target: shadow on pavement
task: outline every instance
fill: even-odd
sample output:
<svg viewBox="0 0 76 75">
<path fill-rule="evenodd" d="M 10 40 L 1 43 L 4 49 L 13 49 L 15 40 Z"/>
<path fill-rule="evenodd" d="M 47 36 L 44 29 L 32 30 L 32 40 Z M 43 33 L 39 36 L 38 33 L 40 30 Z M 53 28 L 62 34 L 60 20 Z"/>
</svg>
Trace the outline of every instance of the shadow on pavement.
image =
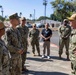
<svg viewBox="0 0 76 75">
<path fill-rule="evenodd" d="M 40 58 L 36 58 L 35 56 L 35 58 L 27 57 L 27 60 L 31 60 L 41 62 L 52 61 L 53 63 L 53 60 L 51 59 L 43 58 L 45 59 Z"/>
<path fill-rule="evenodd" d="M 29 54 L 31 53 L 27 51 L 27 54 Z"/>
<path fill-rule="evenodd" d="M 23 75 L 69 75 L 69 74 L 58 72 L 45 72 L 39 71 L 41 72 L 35 71 L 31 71 L 27 73 L 24 72 Z"/>
<path fill-rule="evenodd" d="M 51 56 L 52 59 L 62 60 L 64 61 L 68 61 L 67 58 L 63 58 L 63 56 L 61 59 L 57 56 Z"/>
</svg>

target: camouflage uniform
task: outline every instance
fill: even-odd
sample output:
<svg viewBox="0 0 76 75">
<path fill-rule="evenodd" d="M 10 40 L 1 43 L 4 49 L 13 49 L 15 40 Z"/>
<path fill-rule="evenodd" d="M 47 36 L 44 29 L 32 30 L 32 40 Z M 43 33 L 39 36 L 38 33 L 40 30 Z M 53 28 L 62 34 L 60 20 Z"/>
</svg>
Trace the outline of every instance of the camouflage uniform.
<svg viewBox="0 0 76 75">
<path fill-rule="evenodd" d="M 75 29 L 71 32 L 70 45 L 69 49 L 70 59 L 72 64 L 72 68 L 74 72 L 74 75 L 76 75 L 76 54 L 75 56 L 74 52 L 76 49 L 76 29 Z"/>
<path fill-rule="evenodd" d="M 10 75 L 9 72 L 9 66 L 10 68 L 9 63 L 10 57 L 9 56 L 9 52 L 4 42 L 0 39 L 0 75 Z"/>
<path fill-rule="evenodd" d="M 59 27 L 59 33 L 60 37 L 59 42 L 59 54 L 60 58 L 63 52 L 63 48 L 65 44 L 67 58 L 69 58 L 69 54 L 68 50 L 69 46 L 69 38 L 71 31 L 71 27 L 68 25 L 65 26 L 63 25 Z"/>
<path fill-rule="evenodd" d="M 40 51 L 39 44 L 39 30 L 37 29 L 32 29 L 29 34 L 29 38 L 30 36 L 31 38 L 30 42 L 31 40 L 32 50 L 33 54 L 35 54 L 35 44 L 37 49 L 38 55 L 40 55 Z"/>
<path fill-rule="evenodd" d="M 20 31 L 22 39 L 23 50 L 24 50 L 23 54 L 21 55 L 22 57 L 22 68 L 23 68 L 25 63 L 27 50 L 28 42 L 27 37 L 28 39 L 28 34 L 29 30 L 27 26 L 22 26 L 24 27 L 20 26 L 17 26 L 17 29 Z"/>
<path fill-rule="evenodd" d="M 7 42 L 7 46 L 10 52 L 11 56 L 11 64 L 10 62 L 11 68 L 11 75 L 21 75 L 22 65 L 21 54 L 18 53 L 19 50 L 22 50 L 21 39 L 20 33 L 19 33 L 18 29 L 13 29 L 12 27 L 10 28 L 6 31 Z"/>
</svg>

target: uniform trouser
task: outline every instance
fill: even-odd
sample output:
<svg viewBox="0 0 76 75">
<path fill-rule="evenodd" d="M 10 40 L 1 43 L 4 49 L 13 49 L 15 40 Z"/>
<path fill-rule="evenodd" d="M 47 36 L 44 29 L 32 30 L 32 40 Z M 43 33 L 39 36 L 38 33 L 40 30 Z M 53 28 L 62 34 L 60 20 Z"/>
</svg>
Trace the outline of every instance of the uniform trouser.
<svg viewBox="0 0 76 75">
<path fill-rule="evenodd" d="M 66 50 L 66 55 L 69 55 L 69 50 L 68 52 L 69 46 L 69 38 L 65 39 L 60 38 L 59 41 L 59 55 L 62 55 L 63 51 L 63 47 L 65 46 Z"/>
<path fill-rule="evenodd" d="M 10 75 L 9 68 L 10 68 L 9 61 L 9 56 L 7 55 L 5 56 L 4 57 L 4 58 L 2 62 L 2 75 Z"/>
<path fill-rule="evenodd" d="M 22 69 L 22 64 L 21 55 L 20 55 L 16 57 L 15 56 L 11 58 L 11 67 L 12 67 L 10 71 L 10 75 L 21 75 Z"/>
<path fill-rule="evenodd" d="M 21 54 L 22 62 L 22 68 L 24 68 L 24 66 L 26 59 L 26 55 L 27 57 L 26 52 L 23 52 L 22 56 Z"/>
<path fill-rule="evenodd" d="M 47 56 L 51 55 L 50 54 L 50 41 L 44 41 L 43 44 L 43 49 L 44 47 L 43 51 L 43 55 L 45 55 L 46 51 L 46 47 L 47 49 Z"/>
<path fill-rule="evenodd" d="M 0 64 L 0 75 L 4 75 L 2 73 L 2 64 Z M 0 62 L 1 62 L 1 61 L 0 60 Z"/>
<path fill-rule="evenodd" d="M 31 41 L 32 51 L 35 55 L 35 45 L 36 47 L 38 54 L 40 54 L 39 42 L 38 40 L 34 41 L 35 40 Z"/>
<path fill-rule="evenodd" d="M 76 75 L 76 61 L 71 61 L 71 67 L 73 71 L 73 75 Z"/>
<path fill-rule="evenodd" d="M 29 41 L 25 40 L 23 42 L 23 47 L 24 51 L 22 55 L 21 54 L 22 62 L 22 68 L 24 68 L 24 65 L 26 60 L 27 54 L 27 50 L 28 42 Z"/>
</svg>

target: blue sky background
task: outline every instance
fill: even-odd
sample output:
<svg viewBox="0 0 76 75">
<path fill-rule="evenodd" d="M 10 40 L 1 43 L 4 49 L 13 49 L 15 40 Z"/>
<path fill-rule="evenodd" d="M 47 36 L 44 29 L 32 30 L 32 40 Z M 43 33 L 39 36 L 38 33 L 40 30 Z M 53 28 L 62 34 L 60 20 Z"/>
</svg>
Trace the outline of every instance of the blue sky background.
<svg viewBox="0 0 76 75">
<path fill-rule="evenodd" d="M 21 12 L 22 12 L 22 16 L 25 16 L 26 18 L 30 18 L 30 14 L 34 14 L 34 8 L 35 10 L 35 17 L 36 19 L 40 17 L 40 16 L 44 16 L 44 9 L 43 0 L 0 0 L 0 5 L 4 6 L 3 7 L 4 13 L 4 17 L 5 15 L 8 16 L 16 12 L 19 14 Z M 50 13 L 51 15 L 53 13 L 53 9 L 50 3 L 51 1 L 55 1 L 53 0 L 48 0 L 48 2 L 46 12 L 46 16 L 50 17 Z M 1 12 L 0 13 L 1 16 Z M 0 10 L 1 11 L 1 8 Z M 33 18 L 33 17 L 32 16 L 32 18 Z"/>
</svg>

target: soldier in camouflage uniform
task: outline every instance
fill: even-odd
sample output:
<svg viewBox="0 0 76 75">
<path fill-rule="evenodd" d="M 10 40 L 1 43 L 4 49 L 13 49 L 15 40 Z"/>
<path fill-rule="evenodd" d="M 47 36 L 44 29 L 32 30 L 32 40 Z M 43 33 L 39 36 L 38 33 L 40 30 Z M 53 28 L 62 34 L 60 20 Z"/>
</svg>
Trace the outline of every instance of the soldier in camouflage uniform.
<svg viewBox="0 0 76 75">
<path fill-rule="evenodd" d="M 22 56 L 21 54 L 22 58 L 22 71 L 29 71 L 25 68 L 27 67 L 24 67 L 25 62 L 26 58 L 27 49 L 28 45 L 28 39 L 27 41 L 29 29 L 26 25 L 25 27 L 26 19 L 27 18 L 23 17 L 19 19 L 21 20 L 20 21 L 21 25 L 16 27 L 18 28 L 17 29 L 20 31 L 22 39 L 23 49 L 24 50 Z"/>
<path fill-rule="evenodd" d="M 21 43 L 21 37 L 19 32 L 17 28 L 16 27 L 20 22 L 19 23 L 19 18 L 16 12 L 15 14 L 14 14 L 9 17 L 10 21 L 11 25 L 12 23 L 12 28 L 11 26 L 8 30 L 7 28 L 6 34 L 7 40 L 6 38 L 7 42 L 7 46 L 10 52 L 11 56 L 11 64 L 10 62 L 11 68 L 11 75 L 21 75 L 22 68 L 22 64 L 21 60 L 22 62 L 21 57 L 22 52 L 23 54 L 23 49 Z"/>
<path fill-rule="evenodd" d="M 70 24 L 73 28 L 71 33 L 70 42 L 69 50 L 70 58 L 72 65 L 72 71 L 73 69 L 72 75 L 76 75 L 76 14 L 73 14 L 72 16 L 68 18 L 70 20 Z"/>
<path fill-rule="evenodd" d="M 61 60 L 61 56 L 63 52 L 63 50 L 64 44 L 66 49 L 67 60 L 69 60 L 69 50 L 68 52 L 69 46 L 69 37 L 71 33 L 71 28 L 68 24 L 68 20 L 66 19 L 64 19 L 63 23 L 64 24 L 60 26 L 58 30 L 59 32 L 60 37 L 59 42 L 59 57 Z"/>
<path fill-rule="evenodd" d="M 36 24 L 33 24 L 33 28 L 29 33 L 30 40 L 31 42 L 33 55 L 35 56 L 35 46 L 36 44 L 37 53 L 38 51 L 38 56 L 40 56 L 40 52 L 39 43 L 39 31 L 40 30 L 36 29 Z"/>
<path fill-rule="evenodd" d="M 9 66 L 10 68 L 9 63 L 10 57 L 9 56 L 9 52 L 4 42 L 1 37 L 2 37 L 2 34 L 3 36 L 5 32 L 5 28 L 4 24 L 0 21 L 0 75 L 10 75 L 9 72 Z"/>
</svg>

